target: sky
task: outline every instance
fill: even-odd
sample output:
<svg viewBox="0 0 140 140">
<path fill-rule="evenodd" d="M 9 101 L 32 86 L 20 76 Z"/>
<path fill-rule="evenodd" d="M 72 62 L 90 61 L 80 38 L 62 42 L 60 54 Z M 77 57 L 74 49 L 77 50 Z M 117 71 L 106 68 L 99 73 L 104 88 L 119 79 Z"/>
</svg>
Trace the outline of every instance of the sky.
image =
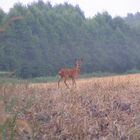
<svg viewBox="0 0 140 140">
<path fill-rule="evenodd" d="M 98 12 L 101 13 L 105 11 L 107 11 L 110 15 L 114 17 L 116 16 L 120 16 L 124 17 L 127 16 L 127 13 L 131 13 L 135 14 L 136 12 L 140 12 L 140 0 L 42 0 L 45 2 L 51 2 L 52 5 L 59 4 L 61 3 L 62 4 L 65 2 L 69 3 L 75 6 L 75 5 L 79 5 L 80 8 L 84 13 L 86 17 L 92 17 L 98 13 Z M 37 0 L 0 0 L 0 8 L 6 12 L 10 11 L 8 10 L 13 7 L 14 3 L 20 2 L 24 4 L 24 5 L 29 4 L 34 1 L 39 1 Z"/>
</svg>

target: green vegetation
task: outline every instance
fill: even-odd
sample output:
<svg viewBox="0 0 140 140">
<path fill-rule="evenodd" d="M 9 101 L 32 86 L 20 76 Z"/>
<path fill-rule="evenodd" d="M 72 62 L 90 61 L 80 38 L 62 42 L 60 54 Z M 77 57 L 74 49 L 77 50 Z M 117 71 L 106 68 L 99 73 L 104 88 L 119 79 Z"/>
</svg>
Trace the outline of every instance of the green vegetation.
<svg viewBox="0 0 140 140">
<path fill-rule="evenodd" d="M 30 79 L 29 81 L 33 83 L 44 83 L 56 81 L 59 79 L 55 76 L 49 76 L 47 77 L 38 77 Z"/>
<path fill-rule="evenodd" d="M 16 121 L 17 120 L 19 115 L 25 113 L 26 110 L 30 109 L 34 100 L 35 100 L 34 97 L 32 97 L 26 100 L 26 101 L 22 107 L 20 108 L 13 108 L 16 106 L 19 101 L 21 97 L 13 95 L 11 96 L 4 96 L 0 95 L 0 102 L 2 106 L 1 105 L 1 114 L 0 118 L 1 116 L 2 121 L 0 125 L 0 138 L 3 140 L 13 140 L 15 139 L 15 135 Z M 20 102 L 21 104 L 23 103 L 21 102 Z M 4 108 L 2 108 L 2 107 L 6 107 Z M 5 119 L 2 119 L 3 118 Z"/>
<path fill-rule="evenodd" d="M 52 76 L 56 75 L 58 70 L 62 67 L 74 67 L 75 58 L 82 57 L 84 61 L 81 67 L 81 74 L 88 73 L 100 73 L 124 73 L 131 70 L 135 69 L 140 70 L 140 38 L 139 40 L 140 32 L 140 13 L 132 14 L 130 12 L 126 18 L 116 17 L 112 18 L 107 12 L 99 13 L 91 18 L 86 18 L 84 14 L 81 9 L 77 6 L 73 6 L 67 3 L 53 6 L 49 2 L 45 3 L 41 0 L 31 4 L 27 6 L 17 3 L 8 13 L 4 13 L 4 11 L 0 9 L 0 27 L 2 28 L 7 22 L 10 18 L 15 16 L 19 16 L 23 17 L 22 19 L 13 21 L 9 25 L 5 30 L 0 32 L 0 71 L 16 71 L 17 77 L 24 78 L 28 78 L 43 77 Z M 40 78 L 47 83 L 48 79 Z M 36 80 L 40 81 L 41 80 L 37 78 Z"/>
<path fill-rule="evenodd" d="M 0 77 L 5 77 L 10 73 L 5 71 L 0 71 Z"/>
<path fill-rule="evenodd" d="M 23 83 L 28 80 L 25 80 L 17 78 L 10 78 L 0 77 L 0 84 L 9 84 L 10 83 L 15 84 L 20 83 L 18 84 Z"/>
</svg>

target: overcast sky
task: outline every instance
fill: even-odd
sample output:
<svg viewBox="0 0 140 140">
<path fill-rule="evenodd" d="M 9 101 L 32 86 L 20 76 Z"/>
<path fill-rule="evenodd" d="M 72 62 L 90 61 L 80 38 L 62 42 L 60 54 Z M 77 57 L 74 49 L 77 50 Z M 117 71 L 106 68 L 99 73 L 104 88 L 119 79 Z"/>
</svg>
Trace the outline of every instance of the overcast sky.
<svg viewBox="0 0 140 140">
<path fill-rule="evenodd" d="M 133 14 L 139 11 L 140 13 L 140 0 L 49 0 L 52 4 L 52 5 L 67 2 L 73 5 L 74 5 L 78 4 L 79 6 L 85 14 L 86 17 L 91 17 L 93 16 L 98 12 L 102 13 L 100 12 L 106 11 L 111 15 L 114 17 L 115 16 L 126 16 L 128 12 L 129 13 L 133 13 Z M 0 7 L 6 12 L 12 7 L 14 3 L 20 2 L 24 4 L 28 4 L 34 1 L 39 1 L 37 0 L 0 0 Z M 47 2 L 48 0 L 44 0 L 42 1 Z"/>
</svg>

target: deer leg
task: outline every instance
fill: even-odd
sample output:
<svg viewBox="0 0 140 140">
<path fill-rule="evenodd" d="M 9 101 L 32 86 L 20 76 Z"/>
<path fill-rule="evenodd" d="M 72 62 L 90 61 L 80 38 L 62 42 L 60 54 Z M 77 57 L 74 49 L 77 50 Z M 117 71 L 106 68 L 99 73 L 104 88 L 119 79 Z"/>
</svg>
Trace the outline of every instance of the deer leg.
<svg viewBox="0 0 140 140">
<path fill-rule="evenodd" d="M 66 83 L 67 77 L 66 79 L 65 77 L 64 82 L 67 88 L 69 88 L 68 84 Z"/>
<path fill-rule="evenodd" d="M 75 86 L 76 88 L 76 83 L 75 78 L 72 78 L 73 86 Z"/>
<path fill-rule="evenodd" d="M 61 76 L 58 82 L 58 89 L 59 87 L 60 82 L 63 78 Z"/>
</svg>

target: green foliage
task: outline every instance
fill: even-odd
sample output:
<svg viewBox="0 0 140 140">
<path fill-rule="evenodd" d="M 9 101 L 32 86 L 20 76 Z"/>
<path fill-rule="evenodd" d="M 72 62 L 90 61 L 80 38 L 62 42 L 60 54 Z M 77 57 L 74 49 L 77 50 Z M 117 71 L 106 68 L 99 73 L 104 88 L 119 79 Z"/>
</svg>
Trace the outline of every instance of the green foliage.
<svg viewBox="0 0 140 140">
<path fill-rule="evenodd" d="M 139 70 L 135 68 L 132 69 L 126 72 L 129 74 L 140 73 L 140 70 Z"/>
<path fill-rule="evenodd" d="M 12 112 L 12 109 L 17 101 L 17 98 L 16 97 L 13 97 L 9 98 L 5 99 L 5 100 L 7 103 L 5 107 L 5 112 Z"/>
<path fill-rule="evenodd" d="M 101 71 L 101 72 L 114 73 L 120 73 L 125 72 L 132 69 L 136 67 L 140 70 L 140 42 L 139 38 L 140 34 L 140 17 L 138 12 L 136 15 L 130 14 L 125 18 L 118 17 L 112 18 L 107 12 L 99 13 L 95 16 L 91 18 L 85 18 L 84 14 L 81 9 L 77 6 L 73 6 L 67 3 L 53 6 L 49 2 L 45 3 L 42 1 L 38 1 L 26 6 L 19 3 L 15 4 L 8 14 L 6 14 L 0 9 L 0 25 L 4 25 L 4 22 L 14 16 L 22 16 L 23 19 L 14 21 L 10 23 L 9 27 L 7 27 L 5 32 L 0 32 L 0 70 L 8 71 L 12 71 L 16 70 L 16 75 L 23 78 L 40 77 L 52 76 L 56 75 L 58 70 L 62 67 L 70 67 L 74 66 L 75 58 L 83 57 L 84 61 L 81 70 L 82 73 L 89 73 Z"/>
<path fill-rule="evenodd" d="M 30 80 L 29 81 L 33 83 L 44 83 L 56 81 L 58 78 L 55 76 L 49 76 L 45 77 L 39 77 L 33 78 Z"/>
<path fill-rule="evenodd" d="M 0 135 L 2 139 L 3 140 L 14 140 L 15 138 L 15 134 L 16 120 L 17 120 L 19 115 L 22 114 L 32 107 L 34 100 L 35 102 L 35 97 L 33 96 L 29 98 L 26 100 L 21 108 L 18 105 L 19 109 L 13 111 L 13 110 L 16 105 L 18 101 L 19 103 L 19 96 L 11 95 L 13 96 L 0 96 L 0 100 L 2 100 L 5 104 L 5 113 L 1 112 L 6 115 L 5 116 L 9 114 L 9 118 L 7 117 L 5 122 L 2 123 L 4 124 L 0 124 Z"/>
</svg>

